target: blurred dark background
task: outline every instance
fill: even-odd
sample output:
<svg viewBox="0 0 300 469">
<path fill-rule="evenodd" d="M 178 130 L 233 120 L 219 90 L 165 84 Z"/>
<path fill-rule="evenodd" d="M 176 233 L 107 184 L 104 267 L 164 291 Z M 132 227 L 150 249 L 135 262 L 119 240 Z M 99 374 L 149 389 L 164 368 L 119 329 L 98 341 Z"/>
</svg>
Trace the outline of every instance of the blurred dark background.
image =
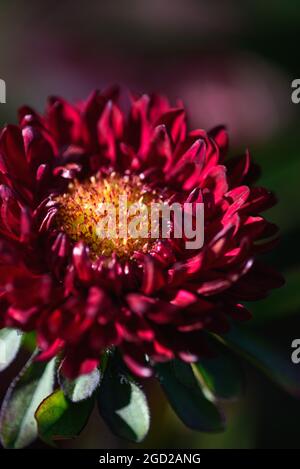
<svg viewBox="0 0 300 469">
<path fill-rule="evenodd" d="M 63 1 L 23 2 L 0 0 L 0 76 L 7 84 L 7 104 L 0 104 L 0 124 L 16 121 L 16 109 L 23 104 L 29 104 L 42 111 L 48 94 L 61 95 L 73 101 L 86 97 L 92 89 L 118 83 L 138 92 L 156 91 L 165 93 L 172 99 L 181 98 L 188 110 L 191 126 L 208 128 L 221 122 L 227 125 L 231 138 L 231 153 L 239 153 L 247 146 L 264 171 L 261 183 L 277 193 L 279 204 L 267 216 L 281 227 L 282 239 L 280 246 L 269 257 L 270 262 L 285 274 L 287 283 L 285 287 L 257 305 L 251 305 L 254 316 L 251 326 L 280 345 L 284 353 L 290 356 L 292 339 L 300 337 L 300 260 L 298 242 L 300 238 L 300 131 L 300 106 L 291 102 L 291 81 L 300 77 L 298 43 L 300 32 L 300 1 L 258 0 L 185 0 Z M 227 404 L 228 430 L 220 435 L 204 435 L 187 430 L 172 413 L 155 383 L 146 384 L 153 412 L 151 433 L 142 447 L 249 448 L 299 448 L 300 402 L 286 395 L 251 369 L 246 368 L 248 388 L 239 402 Z M 127 444 L 116 439 L 94 418 L 78 440 L 59 445 L 63 447 L 98 448 L 123 447 Z M 7 373 L 1 379 L 1 391 L 5 389 L 9 378 Z"/>
</svg>

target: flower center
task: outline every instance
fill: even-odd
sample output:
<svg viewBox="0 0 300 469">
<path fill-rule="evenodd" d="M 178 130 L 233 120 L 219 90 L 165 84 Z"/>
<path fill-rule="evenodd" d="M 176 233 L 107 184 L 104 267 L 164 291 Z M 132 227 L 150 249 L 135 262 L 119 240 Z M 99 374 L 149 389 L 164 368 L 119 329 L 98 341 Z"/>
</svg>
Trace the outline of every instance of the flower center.
<svg viewBox="0 0 300 469">
<path fill-rule="evenodd" d="M 148 252 L 157 238 L 151 237 L 151 204 L 160 202 L 161 198 L 156 191 L 148 188 L 139 176 L 126 174 L 122 176 L 113 172 L 109 175 L 104 177 L 92 177 L 87 181 L 70 183 L 68 192 L 56 197 L 58 204 L 58 210 L 56 220 L 57 227 L 66 233 L 73 242 L 83 241 L 89 246 L 91 254 L 94 258 L 98 256 L 110 256 L 114 253 L 121 258 L 129 258 L 137 251 Z"/>
</svg>

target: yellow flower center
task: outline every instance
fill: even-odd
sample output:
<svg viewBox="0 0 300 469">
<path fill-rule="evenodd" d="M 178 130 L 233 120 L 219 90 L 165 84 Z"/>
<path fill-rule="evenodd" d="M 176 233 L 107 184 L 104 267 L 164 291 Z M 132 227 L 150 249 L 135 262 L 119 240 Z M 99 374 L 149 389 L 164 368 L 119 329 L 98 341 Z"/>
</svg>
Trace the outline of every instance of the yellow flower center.
<svg viewBox="0 0 300 469">
<path fill-rule="evenodd" d="M 67 234 L 72 241 L 83 241 L 89 246 L 92 257 L 102 256 L 110 256 L 114 253 L 121 258 L 130 258 L 136 251 L 148 252 L 156 240 L 151 237 L 151 212 L 150 207 L 151 203 L 158 203 L 162 200 L 155 190 L 147 188 L 140 177 L 133 175 L 125 175 L 121 176 L 113 172 L 109 175 L 104 177 L 92 177 L 84 182 L 76 182 L 70 184 L 67 192 L 54 198 L 59 203 L 56 219 L 56 226 Z M 130 228 L 131 224 L 139 230 L 132 234 Z"/>
</svg>

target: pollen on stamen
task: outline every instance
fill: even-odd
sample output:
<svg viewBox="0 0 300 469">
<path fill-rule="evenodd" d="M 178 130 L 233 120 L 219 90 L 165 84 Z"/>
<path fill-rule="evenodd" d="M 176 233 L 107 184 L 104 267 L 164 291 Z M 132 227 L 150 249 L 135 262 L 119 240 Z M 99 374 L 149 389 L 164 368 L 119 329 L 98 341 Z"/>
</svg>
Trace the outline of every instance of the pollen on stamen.
<svg viewBox="0 0 300 469">
<path fill-rule="evenodd" d="M 73 242 L 83 241 L 89 246 L 92 257 L 105 256 L 109 257 L 114 253 L 120 258 L 129 259 L 136 252 L 148 252 L 157 239 L 151 238 L 151 203 L 161 202 L 160 195 L 147 187 L 138 176 L 127 174 L 122 176 L 113 172 L 106 176 L 94 176 L 83 182 L 75 181 L 68 186 L 68 192 L 54 198 L 58 204 L 58 209 L 56 217 L 56 224 L 58 228 L 66 233 Z M 148 210 L 148 214 L 141 224 L 146 223 L 147 236 L 134 237 L 126 230 L 135 215 L 129 215 L 128 211 L 133 204 L 144 204 Z M 125 213 L 126 227 L 123 226 L 124 214 L 119 213 L 120 203 L 120 196 L 126 196 L 127 213 Z M 100 210 L 104 203 L 115 209 L 111 212 Z M 99 226 L 104 224 L 106 229 L 106 236 L 99 232 Z M 111 229 L 115 222 L 116 231 Z M 111 220 L 115 215 L 115 220 Z"/>
</svg>

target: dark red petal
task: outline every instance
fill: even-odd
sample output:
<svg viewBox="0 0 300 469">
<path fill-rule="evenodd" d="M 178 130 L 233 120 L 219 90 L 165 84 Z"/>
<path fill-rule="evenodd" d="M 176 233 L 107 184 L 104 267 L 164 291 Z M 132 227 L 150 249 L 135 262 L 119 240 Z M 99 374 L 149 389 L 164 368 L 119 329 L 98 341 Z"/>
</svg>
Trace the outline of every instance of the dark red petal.
<svg viewBox="0 0 300 469">
<path fill-rule="evenodd" d="M 219 126 L 212 129 L 208 132 L 208 135 L 214 139 L 220 150 L 220 152 L 223 158 L 226 154 L 228 149 L 229 143 L 228 133 L 225 127 L 223 126 Z"/>
<path fill-rule="evenodd" d="M 184 109 L 180 108 L 175 108 L 169 110 L 163 114 L 161 116 L 156 123 L 156 125 L 165 125 L 168 132 L 171 136 L 173 142 L 176 144 L 184 140 L 186 136 L 186 115 Z"/>
<path fill-rule="evenodd" d="M 7 173 L 18 182 L 22 182 L 25 186 L 30 187 L 32 183 L 32 179 L 29 170 L 25 154 L 24 144 L 21 131 L 17 126 L 9 125 L 3 129 L 0 138 L 0 154 L 2 161 L 0 168 L 1 172 Z"/>
<path fill-rule="evenodd" d="M 61 367 L 62 372 L 66 377 L 70 379 L 74 379 L 80 375 L 87 374 L 91 373 L 99 364 L 99 359 L 93 358 L 82 358 L 83 353 L 80 356 L 76 350 L 73 350 L 68 352 L 63 361 Z M 87 353 L 88 355 L 88 350 Z"/>
<path fill-rule="evenodd" d="M 64 343 L 61 339 L 57 339 L 45 350 L 44 350 L 40 353 L 39 353 L 35 359 L 37 361 L 47 361 L 51 359 L 57 355 L 61 350 L 64 344 Z"/>
<path fill-rule="evenodd" d="M 84 282 L 88 282 L 91 278 L 92 273 L 90 260 L 88 255 L 88 251 L 84 243 L 80 241 L 74 246 L 73 251 L 73 262 L 79 279 Z"/>
<path fill-rule="evenodd" d="M 144 294 L 150 295 L 161 288 L 165 285 L 166 281 L 163 271 L 161 267 L 158 263 L 152 256 L 148 255 L 136 256 L 141 258 L 143 267 L 143 276 L 142 285 L 141 289 Z"/>
<path fill-rule="evenodd" d="M 122 346 L 123 354 L 123 359 L 128 367 L 134 374 L 143 378 L 147 378 L 153 375 L 153 370 L 149 364 L 147 363 L 144 355 L 139 348 L 136 347 L 132 344 L 127 343 Z"/>
</svg>

